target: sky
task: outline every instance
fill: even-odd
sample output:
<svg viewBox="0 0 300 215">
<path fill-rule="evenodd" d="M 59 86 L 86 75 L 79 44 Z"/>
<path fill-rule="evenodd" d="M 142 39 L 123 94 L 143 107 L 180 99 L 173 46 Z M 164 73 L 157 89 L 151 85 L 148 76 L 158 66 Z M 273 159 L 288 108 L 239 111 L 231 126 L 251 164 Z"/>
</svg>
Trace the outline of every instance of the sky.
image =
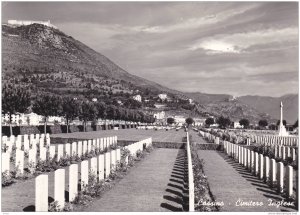
<svg viewBox="0 0 300 215">
<path fill-rule="evenodd" d="M 299 66 L 298 45 L 298 2 L 2 2 L 2 24 L 9 19 L 26 20 L 49 20 L 62 31 L 80 41 L 109 58 L 129 73 L 151 80 L 170 88 L 187 92 L 198 92 L 218 94 L 230 94 L 236 96 L 248 95 L 277 96 L 292 93 L 298 93 L 299 82 L 298 75 Z"/>
</svg>

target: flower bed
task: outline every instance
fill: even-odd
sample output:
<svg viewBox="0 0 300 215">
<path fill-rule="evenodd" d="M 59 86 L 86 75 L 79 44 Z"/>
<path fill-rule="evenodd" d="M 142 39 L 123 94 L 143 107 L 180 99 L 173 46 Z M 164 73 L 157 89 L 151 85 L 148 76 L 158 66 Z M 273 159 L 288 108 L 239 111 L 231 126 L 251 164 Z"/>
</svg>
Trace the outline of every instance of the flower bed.
<svg viewBox="0 0 300 215">
<path fill-rule="evenodd" d="M 195 211 L 204 212 L 202 211 L 210 212 L 215 211 L 219 211 L 219 206 L 212 204 L 211 205 L 207 204 L 203 204 L 204 202 L 208 203 L 212 203 L 215 202 L 214 198 L 210 190 L 208 181 L 203 169 L 204 164 L 203 159 L 199 159 L 197 152 L 198 148 L 194 145 L 196 144 L 191 144 L 191 152 L 193 168 L 194 179 L 195 185 L 194 183 L 195 203 Z"/>
</svg>

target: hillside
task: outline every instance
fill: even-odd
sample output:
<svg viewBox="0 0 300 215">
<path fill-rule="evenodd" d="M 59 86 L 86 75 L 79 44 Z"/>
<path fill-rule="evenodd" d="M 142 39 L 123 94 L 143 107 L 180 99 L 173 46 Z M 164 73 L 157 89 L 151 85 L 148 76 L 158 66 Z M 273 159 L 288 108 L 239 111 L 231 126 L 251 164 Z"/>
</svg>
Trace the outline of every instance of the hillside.
<svg viewBox="0 0 300 215">
<path fill-rule="evenodd" d="M 47 83 L 44 87 L 51 82 L 51 78 L 56 79 L 55 83 L 51 83 L 51 88 L 61 88 L 62 91 L 65 85 L 66 88 L 84 88 L 88 85 L 106 85 L 101 82 L 108 81 L 115 85 L 114 81 L 122 81 L 123 84 L 112 87 L 117 89 L 119 88 L 127 90 L 133 86 L 152 89 L 158 91 L 172 92 L 173 91 L 158 84 L 133 75 L 124 70 L 104 56 L 71 37 L 66 35 L 59 30 L 38 24 L 33 24 L 28 26 L 12 27 L 5 25 L 2 26 L 2 40 L 3 72 L 4 80 L 10 77 L 19 78 L 25 82 L 32 76 L 40 78 Z M 21 78 L 26 75 L 26 80 Z"/>
<path fill-rule="evenodd" d="M 281 97 L 274 97 L 252 96 L 246 96 L 238 97 L 238 100 L 245 104 L 246 104 L 263 112 L 267 112 L 272 118 L 279 119 L 280 117 L 280 103 L 282 100 L 283 104 L 283 118 L 287 120 L 287 122 L 293 124 L 298 118 L 298 95 L 294 94 L 289 94 Z"/>
</svg>

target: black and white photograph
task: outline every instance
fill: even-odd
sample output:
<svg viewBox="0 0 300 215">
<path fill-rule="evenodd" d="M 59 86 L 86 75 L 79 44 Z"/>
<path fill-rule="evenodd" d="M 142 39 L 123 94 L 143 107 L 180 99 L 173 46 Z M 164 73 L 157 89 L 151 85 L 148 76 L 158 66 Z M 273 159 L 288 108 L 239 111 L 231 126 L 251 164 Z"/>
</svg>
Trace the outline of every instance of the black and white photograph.
<svg viewBox="0 0 300 215">
<path fill-rule="evenodd" d="M 298 116 L 299 104 L 299 1 L 97 1 L 1 1 L 1 150 L 1 182 L 1 212 L 5 215 L 21 212 L 58 212 L 62 213 L 109 212 L 201 212 L 214 214 L 238 212 L 243 213 L 247 212 L 277 215 L 282 214 L 298 214 L 299 208 L 298 148 L 299 144 Z"/>
</svg>

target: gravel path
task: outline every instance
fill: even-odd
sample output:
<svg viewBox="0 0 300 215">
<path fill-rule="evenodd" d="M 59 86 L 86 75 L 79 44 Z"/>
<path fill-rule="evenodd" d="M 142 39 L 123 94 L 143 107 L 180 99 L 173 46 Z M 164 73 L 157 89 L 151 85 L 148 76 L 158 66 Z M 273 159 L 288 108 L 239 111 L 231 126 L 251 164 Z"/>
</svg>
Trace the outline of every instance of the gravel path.
<svg viewBox="0 0 300 215">
<path fill-rule="evenodd" d="M 198 156 L 205 161 L 204 168 L 205 173 L 207 176 L 211 191 L 215 197 L 215 201 L 220 202 L 224 201 L 224 206 L 219 210 L 226 212 L 235 212 L 239 211 L 248 212 L 266 212 L 295 211 L 293 208 L 269 206 L 270 201 L 278 202 L 282 199 L 279 195 L 256 177 L 252 176 L 247 170 L 236 162 L 227 157 L 224 153 L 216 151 L 198 150 Z M 242 202 L 262 202 L 263 206 L 240 206 Z"/>
<path fill-rule="evenodd" d="M 102 198 L 95 201 L 83 210 L 91 212 L 156 212 L 178 210 L 182 210 L 180 203 L 176 201 L 177 192 L 181 192 L 169 188 L 169 183 L 172 176 L 172 168 L 176 165 L 180 165 L 174 162 L 179 162 L 183 159 L 180 152 L 184 150 L 172 149 L 165 149 L 161 148 L 155 150 L 139 165 L 128 173 L 125 178 L 124 178 L 110 190 L 103 195 Z"/>
</svg>

